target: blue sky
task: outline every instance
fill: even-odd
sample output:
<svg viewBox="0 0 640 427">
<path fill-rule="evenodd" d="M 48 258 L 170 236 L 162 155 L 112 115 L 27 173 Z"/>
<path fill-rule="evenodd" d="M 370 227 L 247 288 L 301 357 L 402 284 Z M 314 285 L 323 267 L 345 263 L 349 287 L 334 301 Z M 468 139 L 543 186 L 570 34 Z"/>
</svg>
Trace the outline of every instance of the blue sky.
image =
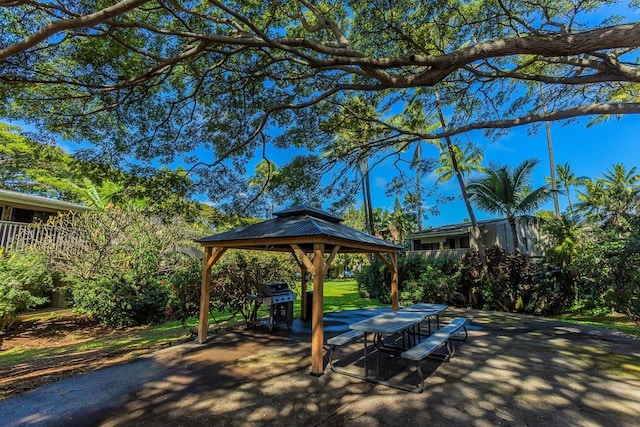
<svg viewBox="0 0 640 427">
<path fill-rule="evenodd" d="M 622 163 L 627 169 L 640 166 L 640 115 L 631 115 L 614 119 L 586 128 L 590 118 L 585 118 L 566 125 L 552 122 L 551 127 L 555 161 L 556 165 L 568 162 L 573 172 L 578 176 L 601 177 L 614 163 Z M 545 126 L 540 127 L 537 133 L 533 135 L 527 134 L 528 126 L 511 129 L 506 135 L 496 140 L 489 140 L 483 137 L 481 132 L 470 133 L 469 138 L 476 144 L 484 148 L 485 167 L 491 162 L 499 164 L 516 165 L 529 158 L 538 158 L 540 162 L 535 171 L 532 186 L 539 186 L 545 184 L 545 177 L 550 176 Z M 442 194 L 457 197 L 454 201 L 439 205 L 440 216 L 430 216 L 424 223 L 425 227 L 461 222 L 469 216 L 460 196 L 460 191 L 456 181 L 452 180 L 440 186 Z M 382 164 L 373 170 L 372 179 L 374 206 L 392 210 L 394 201 L 394 197 L 385 197 L 384 188 L 391 178 L 389 174 L 390 166 Z M 433 175 L 423 179 L 423 186 L 433 186 L 437 177 Z M 493 218 L 491 214 L 476 210 L 476 216 L 480 219 Z M 560 195 L 560 209 L 566 209 L 567 201 L 566 196 Z M 429 151 L 424 150 L 423 155 L 436 156 L 435 148 Z M 552 211 L 554 203 L 550 202 L 543 207 Z M 576 201 L 574 193 L 571 200 Z M 427 200 L 426 204 L 434 202 Z"/>
<path fill-rule="evenodd" d="M 576 176 L 601 177 L 606 170 L 616 163 L 621 163 L 628 169 L 640 166 L 640 115 L 628 115 L 619 119 L 615 118 L 587 128 L 590 118 L 584 118 L 564 125 L 560 123 L 552 123 L 551 127 L 555 161 L 556 165 L 568 162 Z M 486 139 L 480 131 L 469 133 L 469 139 L 475 144 L 483 148 L 485 158 L 484 165 L 487 166 L 490 162 L 514 166 L 529 158 L 538 158 L 540 162 L 535 171 L 532 186 L 538 186 L 545 183 L 545 177 L 550 176 L 546 136 L 544 126 L 540 127 L 537 133 L 532 135 L 528 133 L 529 125 L 510 129 L 508 133 L 495 140 Z M 426 227 L 431 227 L 460 222 L 469 217 L 461 197 L 457 181 L 452 180 L 440 185 L 440 191 L 443 195 L 456 197 L 452 202 L 437 205 L 441 214 L 436 216 L 431 215 L 422 223 Z M 397 173 L 389 160 L 374 167 L 371 174 L 372 192 L 374 207 L 392 211 L 395 196 L 385 197 L 386 186 Z M 293 154 L 274 149 L 268 156 L 279 165 L 284 164 Z M 70 142 L 60 141 L 60 147 L 71 153 L 83 145 Z M 422 185 L 426 189 L 434 186 L 437 176 L 432 175 L 424 177 Z M 434 147 L 424 144 L 423 156 L 436 157 L 438 152 Z M 476 210 L 477 219 L 494 218 L 491 214 Z M 566 209 L 567 201 L 566 196 L 560 195 L 560 209 Z M 548 202 L 543 208 L 553 210 L 553 202 Z M 426 199 L 425 205 L 434 204 L 436 200 Z M 356 204 L 361 205 L 361 195 L 357 194 Z M 31 128 L 23 123 L 18 123 L 24 128 Z M 576 200 L 575 193 L 572 193 L 572 200 Z M 467 138 L 456 140 L 465 142 Z M 250 164 L 248 171 L 253 170 Z"/>
</svg>

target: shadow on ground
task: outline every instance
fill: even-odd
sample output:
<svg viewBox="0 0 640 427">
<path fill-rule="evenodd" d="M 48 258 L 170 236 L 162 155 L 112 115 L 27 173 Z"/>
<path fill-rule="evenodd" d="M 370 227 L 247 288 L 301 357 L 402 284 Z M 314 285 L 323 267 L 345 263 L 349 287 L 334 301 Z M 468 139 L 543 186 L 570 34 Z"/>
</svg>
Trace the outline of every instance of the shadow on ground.
<svg viewBox="0 0 640 427">
<path fill-rule="evenodd" d="M 78 378 L 66 380 L 0 402 L 4 425 L 99 425 L 103 426 L 156 425 L 202 426 L 247 425 L 331 426 L 456 425 L 492 426 L 497 425 L 598 425 L 635 426 L 640 418 L 640 339 L 595 328 L 580 327 L 566 323 L 510 314 L 461 310 L 447 310 L 448 317 L 465 316 L 472 320 L 469 337 L 465 343 L 456 343 L 456 357 L 449 363 L 427 361 L 422 365 L 428 376 L 424 394 L 412 394 L 327 371 L 320 379 L 310 376 L 310 339 L 307 325 L 297 323 L 293 330 L 279 329 L 270 334 L 265 330 L 235 332 L 215 337 L 205 346 L 185 345 L 162 350 L 151 357 L 120 367 L 112 367 Z M 336 333 L 350 320 L 338 317 L 327 319 L 333 329 L 325 334 L 325 340 Z M 396 375 L 411 378 L 413 367 L 399 362 L 394 363 Z M 118 375 L 125 376 L 130 384 L 117 391 Z M 90 398 L 99 388 L 104 398 Z M 49 404 L 40 403 L 44 396 L 49 396 Z"/>
</svg>

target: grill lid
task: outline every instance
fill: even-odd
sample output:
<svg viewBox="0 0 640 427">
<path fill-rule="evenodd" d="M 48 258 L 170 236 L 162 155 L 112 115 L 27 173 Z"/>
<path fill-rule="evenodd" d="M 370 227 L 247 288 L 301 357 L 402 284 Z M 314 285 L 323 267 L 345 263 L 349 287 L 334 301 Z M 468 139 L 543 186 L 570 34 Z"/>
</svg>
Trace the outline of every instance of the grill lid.
<svg viewBox="0 0 640 427">
<path fill-rule="evenodd" d="M 274 296 L 274 295 L 290 293 L 291 292 L 288 284 L 284 282 L 278 281 L 280 282 L 270 282 L 257 285 L 257 289 L 258 293 L 262 296 Z"/>
</svg>

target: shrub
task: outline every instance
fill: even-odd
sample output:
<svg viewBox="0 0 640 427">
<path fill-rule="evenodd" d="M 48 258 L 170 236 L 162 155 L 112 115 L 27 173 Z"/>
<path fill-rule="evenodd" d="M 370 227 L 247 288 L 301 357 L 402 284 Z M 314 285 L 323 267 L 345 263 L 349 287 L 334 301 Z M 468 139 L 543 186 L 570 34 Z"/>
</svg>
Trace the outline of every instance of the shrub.
<svg viewBox="0 0 640 427">
<path fill-rule="evenodd" d="M 299 268 L 290 255 L 259 252 L 230 251 L 212 268 L 211 306 L 213 310 L 239 313 L 244 317 L 246 325 L 250 326 L 251 311 L 253 306 L 247 298 L 247 294 L 256 294 L 258 284 L 274 281 L 285 281 L 296 291 L 296 276 L 299 272 Z"/>
<path fill-rule="evenodd" d="M 456 275 L 453 275 L 444 271 L 440 268 L 443 263 L 435 260 L 425 260 L 424 269 L 419 278 L 415 280 L 410 280 L 403 282 L 403 289 L 400 294 L 400 299 L 403 305 L 409 305 L 424 302 L 443 303 L 457 305 L 464 303 L 464 297 L 457 290 L 458 283 Z"/>
<path fill-rule="evenodd" d="M 65 214 L 57 217 L 52 221 L 59 233 L 52 241 L 41 243 L 41 250 L 45 251 L 54 271 L 58 272 L 66 282 L 70 283 L 73 302 L 76 309 L 88 313 L 111 326 L 130 326 L 161 322 L 169 317 L 167 311 L 171 287 L 166 285 L 166 277 L 184 266 L 184 255 L 175 249 L 191 242 L 195 234 L 189 225 L 178 219 L 162 220 L 139 208 L 131 207 L 109 207 L 101 211 Z M 65 238 L 61 239 L 59 234 L 66 230 Z"/>
<path fill-rule="evenodd" d="M 81 282 L 72 287 L 72 294 L 75 310 L 89 314 L 110 326 L 132 326 L 160 323 L 168 319 L 165 309 L 169 300 L 169 295 L 165 287 L 157 280 L 153 279 L 142 281 L 132 281 L 125 278 L 119 280 L 108 278 L 99 278 L 101 279 Z"/>
<path fill-rule="evenodd" d="M 375 298 L 384 303 L 390 303 L 390 284 L 391 276 L 387 267 L 380 261 L 376 258 L 371 261 L 370 265 L 364 266 L 360 274 L 356 275 L 357 287 L 359 295 L 363 298 Z"/>
<path fill-rule="evenodd" d="M 460 283 L 462 291 L 466 291 L 473 306 L 488 309 L 513 312 L 536 313 L 541 311 L 555 289 L 548 284 L 547 276 L 535 274 L 536 267 L 526 254 L 510 254 L 500 248 L 494 247 L 486 251 L 488 271 L 483 274 L 477 252 L 472 252 L 464 256 L 460 269 Z"/>
<path fill-rule="evenodd" d="M 400 298 L 404 304 L 411 302 L 426 302 L 445 301 L 452 303 L 459 303 L 461 298 L 456 289 L 457 283 L 455 279 L 450 279 L 456 274 L 457 268 L 455 261 L 444 259 L 431 259 L 400 255 L 398 259 L 398 275 Z M 376 298 L 381 302 L 387 304 L 391 303 L 390 287 L 391 273 L 383 263 L 376 259 L 370 265 L 364 268 L 362 274 L 357 276 L 358 290 L 361 297 Z"/>
<path fill-rule="evenodd" d="M 578 291 L 581 302 L 587 309 L 594 311 L 607 311 L 616 310 L 625 314 L 640 327 L 640 218 L 636 216 L 627 216 L 625 220 L 629 226 L 629 230 L 623 232 L 610 228 L 601 229 L 597 228 L 583 230 L 579 244 L 579 248 L 570 266 L 578 277 Z"/>
<path fill-rule="evenodd" d="M 16 252 L 9 256 L 0 248 L 0 348 L 2 344 L 2 332 L 15 318 L 20 312 L 48 302 L 48 298 L 41 296 L 52 288 L 53 279 L 43 256 L 32 252 Z"/>
<path fill-rule="evenodd" d="M 169 298 L 165 310 L 170 319 L 179 319 L 182 323 L 183 327 L 186 327 L 186 320 L 190 317 L 198 316 L 200 307 L 200 297 L 202 278 L 202 260 L 185 258 L 184 263 L 180 266 L 175 268 L 162 282 L 168 292 Z"/>
</svg>

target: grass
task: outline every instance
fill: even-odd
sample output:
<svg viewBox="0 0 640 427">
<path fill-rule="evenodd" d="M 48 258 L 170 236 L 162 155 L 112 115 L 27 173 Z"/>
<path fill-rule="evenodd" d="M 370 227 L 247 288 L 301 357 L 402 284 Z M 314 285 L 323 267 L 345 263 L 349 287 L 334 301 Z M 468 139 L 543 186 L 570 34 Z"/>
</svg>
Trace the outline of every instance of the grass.
<svg viewBox="0 0 640 427">
<path fill-rule="evenodd" d="M 324 312 L 333 312 L 375 307 L 388 306 L 385 304 L 381 304 L 378 300 L 362 298 L 358 294 L 356 281 L 352 279 L 346 280 L 329 280 L 324 282 Z M 300 312 L 301 298 L 298 298 L 294 304 L 294 312 L 299 316 Z M 311 282 L 308 286 L 309 290 L 313 289 Z"/>
<path fill-rule="evenodd" d="M 28 348 L 13 348 L 9 350 L 0 351 L 0 366 L 12 365 L 40 357 L 47 357 L 86 353 L 94 351 L 121 352 L 129 351 L 136 353 L 146 348 L 153 349 L 171 341 L 178 341 L 187 338 L 191 330 L 197 326 L 198 319 L 192 318 L 187 321 L 187 327 L 183 328 L 179 321 L 172 321 L 159 325 L 127 330 L 121 334 L 58 347 Z M 377 300 L 359 298 L 355 280 L 332 280 L 324 282 L 324 312 L 331 312 L 385 306 Z M 627 334 L 640 335 L 640 330 L 622 315 L 587 315 L 574 313 L 557 317 L 564 321 L 616 330 Z M 224 313 L 215 313 L 210 319 L 211 323 L 221 328 L 240 324 L 244 321 L 240 315 L 234 316 Z M 299 317 L 300 313 L 301 297 L 294 302 L 294 316 Z M 262 316 L 267 315 L 264 306 L 258 314 Z M 42 314 L 41 318 L 45 319 L 53 314 Z"/>
<path fill-rule="evenodd" d="M 617 314 L 602 314 L 594 315 L 575 312 L 576 313 L 569 313 L 554 317 L 560 320 L 581 325 L 598 327 L 615 331 L 631 335 L 640 336 L 640 329 L 624 315 L 616 313 Z"/>
</svg>

